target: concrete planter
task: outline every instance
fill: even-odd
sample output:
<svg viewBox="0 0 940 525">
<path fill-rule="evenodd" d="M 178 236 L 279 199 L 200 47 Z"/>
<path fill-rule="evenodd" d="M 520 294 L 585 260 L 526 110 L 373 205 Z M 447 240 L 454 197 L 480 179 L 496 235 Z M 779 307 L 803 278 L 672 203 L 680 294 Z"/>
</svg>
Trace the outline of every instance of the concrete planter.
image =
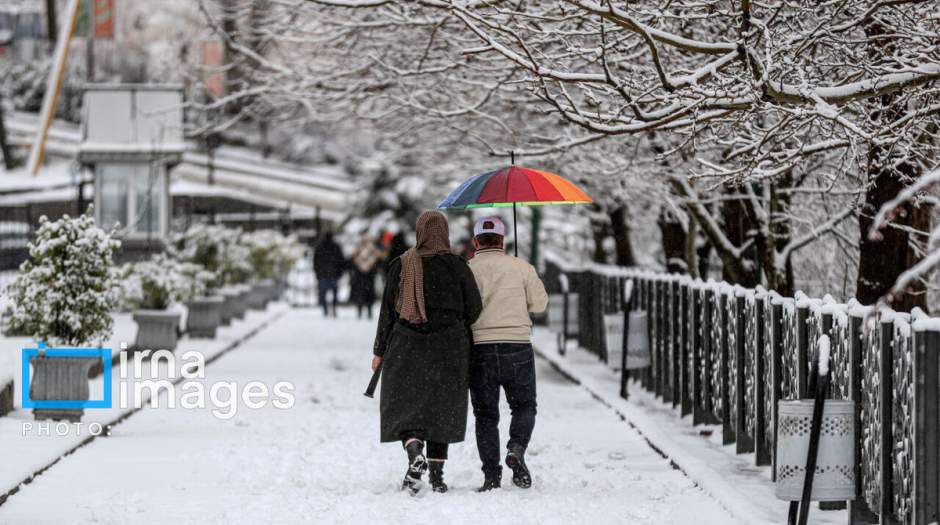
<svg viewBox="0 0 940 525">
<path fill-rule="evenodd" d="M 247 285 L 241 284 L 235 287 L 238 292 L 238 298 L 235 303 L 234 319 L 244 319 L 246 313 L 248 309 L 248 302 L 251 295 L 251 287 Z"/>
<path fill-rule="evenodd" d="M 217 329 L 222 323 L 222 317 L 225 299 L 221 296 L 208 296 L 195 298 L 185 303 L 188 309 L 187 322 L 187 332 L 191 337 L 198 338 L 215 338 Z"/>
<path fill-rule="evenodd" d="M 240 292 L 238 289 L 231 287 L 225 287 L 219 293 L 223 299 L 223 303 L 221 311 L 221 326 L 229 326 L 235 317 L 238 310 L 238 306 L 237 304 L 240 296 Z"/>
<path fill-rule="evenodd" d="M 277 301 L 282 299 L 288 288 L 287 280 L 278 280 L 274 280 L 274 284 L 271 291 L 272 296 L 271 299 L 273 301 Z"/>
<path fill-rule="evenodd" d="M 30 382 L 30 398 L 35 401 L 63 400 L 74 401 L 83 401 L 88 400 L 90 394 L 88 380 L 91 367 L 100 360 L 92 358 L 62 357 L 53 357 L 37 356 L 30 359 L 33 370 L 33 376 Z M 65 420 L 79 423 L 84 413 L 83 409 L 37 409 L 32 410 L 35 420 Z"/>
<path fill-rule="evenodd" d="M 247 301 L 248 308 L 255 310 L 264 310 L 271 299 L 271 289 L 273 286 L 273 282 L 269 280 L 263 280 L 251 285 L 251 286 L 249 295 Z"/>
<path fill-rule="evenodd" d="M 14 380 L 9 380 L 6 384 L 0 385 L 0 418 L 13 410 L 14 386 Z"/>
<path fill-rule="evenodd" d="M 182 313 L 176 311 L 162 310 L 140 310 L 133 313 L 133 318 L 138 326 L 137 338 L 134 346 L 135 350 L 175 350 L 178 342 L 178 329 Z"/>
<path fill-rule="evenodd" d="M 259 281 L 258 286 L 260 286 L 263 291 L 265 298 L 266 304 L 277 300 L 279 294 L 277 288 L 277 282 L 273 279 L 263 279 Z"/>
</svg>

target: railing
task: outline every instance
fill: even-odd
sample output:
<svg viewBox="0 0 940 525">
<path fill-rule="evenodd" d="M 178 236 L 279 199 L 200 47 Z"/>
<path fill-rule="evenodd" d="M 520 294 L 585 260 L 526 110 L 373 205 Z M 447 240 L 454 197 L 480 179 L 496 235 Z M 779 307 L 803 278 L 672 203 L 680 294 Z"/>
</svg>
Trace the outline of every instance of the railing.
<svg viewBox="0 0 940 525">
<path fill-rule="evenodd" d="M 631 309 L 645 309 L 649 315 L 651 366 L 639 372 L 639 384 L 679 409 L 682 416 L 692 414 L 694 424 L 721 424 L 724 444 L 734 444 L 738 454 L 753 453 L 757 464 L 774 466 L 777 429 L 777 401 L 808 397 L 808 378 L 820 336 L 828 335 L 832 342 L 832 398 L 855 401 L 856 459 L 853 473 L 857 496 L 849 505 L 849 523 L 929 524 L 940 520 L 940 323 L 917 310 L 911 315 L 884 309 L 877 312 L 856 303 L 838 304 L 830 297 L 815 300 L 798 293 L 796 298 L 784 298 L 773 292 L 638 270 L 604 267 L 573 270 L 548 262 L 545 276 L 550 290 L 558 291 L 555 281 L 562 272 L 569 278 L 572 292 L 579 293 L 579 345 L 606 361 L 607 353 L 602 314 Z M 620 300 L 628 281 L 633 282 L 629 305 Z"/>
</svg>

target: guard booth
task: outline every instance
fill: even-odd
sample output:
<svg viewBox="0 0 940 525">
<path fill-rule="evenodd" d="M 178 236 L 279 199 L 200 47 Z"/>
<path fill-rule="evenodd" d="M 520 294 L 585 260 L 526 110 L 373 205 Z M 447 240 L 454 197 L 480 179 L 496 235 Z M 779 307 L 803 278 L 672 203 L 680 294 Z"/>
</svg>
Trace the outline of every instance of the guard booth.
<svg viewBox="0 0 940 525">
<path fill-rule="evenodd" d="M 122 243 L 121 260 L 137 260 L 164 249 L 169 227 L 171 205 L 169 191 L 169 171 L 180 163 L 185 150 L 183 122 L 183 86 L 164 85 L 94 84 L 86 86 L 83 101 L 82 136 L 78 160 L 91 173 L 94 186 L 95 217 L 99 225 L 106 229 L 117 227 Z"/>
</svg>

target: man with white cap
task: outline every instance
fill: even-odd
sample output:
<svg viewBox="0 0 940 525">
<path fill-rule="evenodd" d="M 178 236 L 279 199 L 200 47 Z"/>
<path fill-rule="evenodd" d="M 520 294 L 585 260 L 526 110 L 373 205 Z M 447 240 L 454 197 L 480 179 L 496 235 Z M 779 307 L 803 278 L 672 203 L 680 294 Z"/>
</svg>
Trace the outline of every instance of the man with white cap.
<svg viewBox="0 0 940 525">
<path fill-rule="evenodd" d="M 547 292 L 534 267 L 523 260 L 506 254 L 504 249 L 505 225 L 498 216 L 480 218 L 475 224 L 473 244 L 476 252 L 470 264 L 483 301 L 483 311 L 472 327 L 474 346 L 471 353 L 470 380 L 471 399 L 476 423 L 476 438 L 485 479 L 481 492 L 500 488 L 502 475 L 498 429 L 500 387 L 504 390 L 511 412 L 510 436 L 505 463 L 513 472 L 513 483 L 520 488 L 530 488 L 532 479 L 523 457 L 535 425 L 536 407 L 535 372 L 531 342 L 531 313 L 544 312 L 548 302 Z"/>
</svg>

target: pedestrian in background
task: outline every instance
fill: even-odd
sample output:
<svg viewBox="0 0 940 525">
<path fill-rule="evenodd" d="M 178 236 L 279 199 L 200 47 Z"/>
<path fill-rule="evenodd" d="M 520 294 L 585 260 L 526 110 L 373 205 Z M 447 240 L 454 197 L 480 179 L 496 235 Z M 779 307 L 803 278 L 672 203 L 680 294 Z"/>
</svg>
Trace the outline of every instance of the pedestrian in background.
<svg viewBox="0 0 940 525">
<path fill-rule="evenodd" d="M 390 264 L 374 346 L 373 371 L 382 365 L 381 400 L 381 442 L 402 442 L 409 464 L 401 487 L 413 495 L 419 493 L 423 472 L 430 470 L 430 482 L 433 492 L 446 492 L 448 488 L 443 479 L 443 468 L 449 444 L 464 441 L 468 408 L 468 371 L 471 345 L 470 325 L 476 321 L 482 308 L 480 295 L 472 273 L 466 262 L 451 252 L 447 219 L 441 212 L 431 211 L 422 213 L 417 222 L 417 244 Z"/>
<path fill-rule="evenodd" d="M 315 248 L 313 261 L 314 271 L 317 277 L 318 293 L 318 303 L 323 308 L 324 316 L 337 317 L 338 293 L 338 285 L 346 263 L 341 247 L 335 242 L 332 232 L 327 232 Z M 328 303 L 328 294 L 333 294 Z"/>
<path fill-rule="evenodd" d="M 389 269 L 392 262 L 397 259 L 409 249 L 405 234 L 402 232 L 397 232 L 391 239 L 390 246 L 388 252 L 388 256 L 386 260 L 386 268 Z"/>
<path fill-rule="evenodd" d="M 357 317 L 361 319 L 365 310 L 369 319 L 372 319 L 372 306 L 375 300 L 375 281 L 378 267 L 382 254 L 372 239 L 367 235 L 362 237 L 352 256 L 351 295 L 350 299 L 357 308 Z"/>
</svg>

